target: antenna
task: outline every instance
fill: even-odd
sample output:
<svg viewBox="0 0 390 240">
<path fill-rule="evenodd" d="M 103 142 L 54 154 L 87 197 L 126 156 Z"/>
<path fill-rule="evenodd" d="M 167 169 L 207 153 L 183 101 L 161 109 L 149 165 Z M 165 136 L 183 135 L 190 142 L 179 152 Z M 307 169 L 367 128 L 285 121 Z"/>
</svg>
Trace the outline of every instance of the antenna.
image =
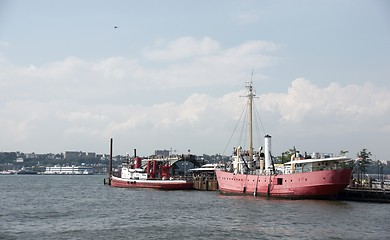
<svg viewBox="0 0 390 240">
<path fill-rule="evenodd" d="M 254 68 L 254 67 L 253 65 L 251 77 L 251 81 L 253 82 Z"/>
</svg>

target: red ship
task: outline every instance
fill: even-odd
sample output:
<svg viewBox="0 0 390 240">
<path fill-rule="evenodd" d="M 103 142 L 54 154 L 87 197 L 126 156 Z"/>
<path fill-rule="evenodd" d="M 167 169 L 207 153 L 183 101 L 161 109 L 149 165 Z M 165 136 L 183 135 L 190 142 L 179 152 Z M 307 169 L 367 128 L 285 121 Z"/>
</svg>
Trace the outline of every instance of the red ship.
<svg viewBox="0 0 390 240">
<path fill-rule="evenodd" d="M 220 192 L 234 194 L 247 194 L 271 197 L 298 198 L 325 198 L 333 196 L 340 192 L 350 183 L 352 172 L 352 159 L 345 156 L 334 156 L 330 154 L 324 154 L 314 153 L 309 157 L 306 153 L 303 157 L 294 148 L 294 152 L 291 157 L 291 161 L 283 164 L 274 164 L 274 159 L 271 153 L 271 136 L 265 135 L 264 147 L 256 151 L 253 150 L 252 131 L 252 111 L 253 99 L 255 96 L 251 80 L 247 85 L 248 92 L 246 96 L 248 99 L 248 106 L 249 150 L 243 150 L 242 147 L 237 147 L 234 151 L 232 158 L 232 162 L 226 170 L 215 170 Z"/>
<path fill-rule="evenodd" d="M 122 163 L 120 177 L 118 177 L 111 175 L 110 184 L 115 187 L 130 188 L 150 188 L 168 190 L 184 190 L 193 188 L 193 180 L 175 179 L 170 176 L 170 172 L 171 168 L 169 161 L 160 160 L 152 159 L 154 160 L 146 159 L 146 166 L 142 167 L 142 159 L 138 157 L 134 157 L 133 159 L 130 159 Z"/>
</svg>

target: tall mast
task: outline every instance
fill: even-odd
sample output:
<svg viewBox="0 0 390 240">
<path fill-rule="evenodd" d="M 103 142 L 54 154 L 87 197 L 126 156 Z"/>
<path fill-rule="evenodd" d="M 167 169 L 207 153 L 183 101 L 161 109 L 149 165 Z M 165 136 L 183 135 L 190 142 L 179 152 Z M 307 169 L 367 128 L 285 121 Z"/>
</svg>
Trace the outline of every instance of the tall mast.
<svg viewBox="0 0 390 240">
<path fill-rule="evenodd" d="M 246 86 L 248 90 L 247 96 L 245 97 L 248 97 L 249 104 L 248 105 L 249 116 L 248 119 L 249 137 L 249 159 L 252 160 L 253 158 L 253 138 L 252 121 L 253 103 L 253 99 L 256 95 L 254 91 L 253 90 L 253 84 L 252 80 L 250 81 L 248 81 Z M 252 78 L 253 76 L 253 71 L 252 73 Z"/>
</svg>

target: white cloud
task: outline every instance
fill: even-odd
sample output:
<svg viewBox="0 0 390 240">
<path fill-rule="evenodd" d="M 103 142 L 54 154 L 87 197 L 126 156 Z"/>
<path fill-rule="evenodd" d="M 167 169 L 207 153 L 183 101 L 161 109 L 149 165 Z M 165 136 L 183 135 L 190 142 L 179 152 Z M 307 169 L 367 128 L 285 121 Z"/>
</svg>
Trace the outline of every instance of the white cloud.
<svg viewBox="0 0 390 240">
<path fill-rule="evenodd" d="M 197 40 L 191 37 L 183 37 L 170 42 L 164 46 L 162 40 L 158 41 L 156 46 L 153 48 L 147 48 L 144 53 L 145 57 L 150 60 L 175 60 L 197 56 L 207 55 L 212 54 L 220 49 L 220 43 L 208 37 L 204 37 L 200 40 Z"/>
<path fill-rule="evenodd" d="M 303 78 L 294 80 L 286 93 L 274 93 L 266 94 L 261 97 L 263 104 L 263 108 L 268 111 L 277 112 L 281 115 L 279 121 L 283 124 L 291 124 L 309 127 L 317 123 L 323 126 L 318 127 L 318 131 L 333 131 L 325 126 L 338 126 L 335 130 L 339 131 L 378 130 L 378 125 L 372 125 L 373 122 L 381 124 L 383 129 L 385 129 L 386 119 L 390 119 L 390 99 L 387 97 L 390 93 L 388 89 L 376 87 L 370 83 L 362 85 L 349 85 L 343 86 L 338 83 L 332 83 L 328 86 L 324 88 L 320 88 L 309 81 Z"/>
<path fill-rule="evenodd" d="M 260 69 L 273 63 L 273 58 L 264 52 L 277 50 L 278 46 L 273 43 L 261 41 L 249 41 L 233 47 L 223 49 L 217 41 L 207 37 L 198 40 L 193 38 L 185 37 L 163 44 L 148 51 L 145 59 L 129 59 L 122 57 L 115 57 L 91 61 L 84 60 L 77 57 L 69 57 L 63 60 L 42 65 L 15 66 L 9 63 L 0 65 L 0 77 L 1 81 L 0 100 L 17 98 L 28 99 L 37 98 L 43 101 L 50 99 L 71 99 L 75 101 L 101 101 L 102 97 L 113 98 L 126 95 L 138 95 L 142 91 L 146 90 L 150 92 L 157 91 L 161 89 L 176 89 L 196 87 L 207 87 L 223 85 L 237 85 L 243 77 L 243 71 L 247 72 L 253 67 Z M 164 62 L 162 66 L 153 61 L 157 59 L 161 60 L 171 56 L 173 62 Z M 184 56 L 187 60 L 183 61 Z"/>
<path fill-rule="evenodd" d="M 226 89 L 241 89 L 250 76 L 249 72 L 253 66 L 257 70 L 273 64 L 274 58 L 266 53 L 277 50 L 279 46 L 271 42 L 257 41 L 250 41 L 225 49 L 215 40 L 206 37 L 199 40 L 191 38 L 183 38 L 149 48 L 144 58 L 134 59 L 119 57 L 89 61 L 75 57 L 69 57 L 63 60 L 43 65 L 16 66 L 8 62 L 0 65 L 0 123 L 3 128 L 0 143 L 5 149 L 41 152 L 70 150 L 103 151 L 110 137 L 118 138 L 118 154 L 127 151 L 128 144 L 142 146 L 145 154 L 151 153 L 156 148 L 173 147 L 181 149 L 197 148 L 196 153 L 214 153 L 222 151 L 240 115 L 245 101 L 240 95 L 244 95 L 243 91 L 231 92 L 227 90 L 225 95 L 219 96 Z M 390 104 L 390 89 L 380 88 L 370 83 L 359 85 L 334 83 L 321 87 L 308 80 L 302 78 L 294 80 L 286 91 L 265 94 L 261 95 L 257 104 L 267 120 L 264 124 L 266 128 L 281 135 L 285 134 L 298 133 L 303 137 L 314 133 L 319 135 L 341 133 L 371 132 L 380 135 L 389 134 Z M 155 63 L 168 57 L 173 56 L 161 66 Z M 216 95 L 209 93 L 217 88 L 223 89 Z M 176 98 L 183 90 L 187 90 L 186 94 Z"/>
<path fill-rule="evenodd" d="M 61 112 L 57 112 L 57 116 L 61 119 L 63 119 L 71 122 L 84 121 L 103 121 L 107 119 L 107 116 L 105 116 L 100 113 L 83 112 L 66 112 L 68 113 Z"/>
<path fill-rule="evenodd" d="M 189 96 L 182 102 L 167 102 L 161 99 L 161 103 L 148 106 L 121 104 L 123 105 L 99 104 L 87 106 L 73 102 L 61 101 L 42 102 L 36 101 L 16 101 L 10 102 L 0 108 L 0 123 L 4 128 L 0 141 L 3 146 L 7 148 L 30 145 L 37 151 L 42 147 L 58 148 L 62 151 L 71 149 L 75 150 L 98 151 L 105 148 L 109 138 L 114 137 L 126 147 L 127 142 L 137 146 L 143 145 L 145 154 L 151 153 L 156 148 L 173 147 L 181 149 L 186 149 L 190 147 L 198 151 L 209 153 L 221 152 L 228 140 L 245 103 L 245 99 L 239 97 L 244 91 L 228 93 L 220 97 L 195 93 Z M 274 131 L 280 128 L 284 130 L 289 129 L 286 134 L 293 132 L 302 136 L 306 136 L 314 131 L 320 136 L 334 131 L 349 132 L 358 131 L 362 133 L 373 131 L 380 132 L 389 130 L 387 119 L 390 119 L 390 104 L 387 98 L 390 90 L 378 88 L 368 83 L 364 85 L 349 85 L 343 86 L 337 83 L 333 83 L 323 88 L 317 86 L 307 80 L 297 79 L 292 82 L 291 86 L 286 93 L 272 93 L 261 95 L 258 104 L 262 114 L 274 113 L 275 119 L 264 123 L 267 128 Z M 117 151 L 122 153 L 127 151 L 118 147 Z M 363 101 L 361 97 L 355 96 L 365 96 Z"/>
</svg>

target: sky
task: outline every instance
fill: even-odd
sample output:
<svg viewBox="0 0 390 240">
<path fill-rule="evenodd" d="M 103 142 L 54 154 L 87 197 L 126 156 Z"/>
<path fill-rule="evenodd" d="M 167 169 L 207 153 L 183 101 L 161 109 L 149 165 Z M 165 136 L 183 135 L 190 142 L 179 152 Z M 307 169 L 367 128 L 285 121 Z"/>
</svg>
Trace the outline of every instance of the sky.
<svg viewBox="0 0 390 240">
<path fill-rule="evenodd" d="M 255 100 L 256 112 L 260 124 L 255 126 L 258 145 L 265 134 L 272 135 L 272 153 L 276 156 L 295 146 L 299 151 L 337 153 L 345 149 L 353 159 L 363 147 L 371 152 L 373 160 L 390 160 L 387 150 L 390 145 L 390 3 L 386 1 L 286 1 L 216 0 L 210 1 L 168 0 L 164 1 L 74 0 L 0 0 L 0 152 L 14 151 L 44 153 L 60 153 L 66 151 L 109 153 L 110 138 L 114 139 L 114 154 L 131 154 L 135 148 L 140 156 L 152 155 L 156 149 L 170 149 L 179 154 L 229 154 L 245 135 L 232 134 L 242 127 L 237 123 L 246 104 L 245 83 L 252 80 L 257 96 Z"/>
</svg>

